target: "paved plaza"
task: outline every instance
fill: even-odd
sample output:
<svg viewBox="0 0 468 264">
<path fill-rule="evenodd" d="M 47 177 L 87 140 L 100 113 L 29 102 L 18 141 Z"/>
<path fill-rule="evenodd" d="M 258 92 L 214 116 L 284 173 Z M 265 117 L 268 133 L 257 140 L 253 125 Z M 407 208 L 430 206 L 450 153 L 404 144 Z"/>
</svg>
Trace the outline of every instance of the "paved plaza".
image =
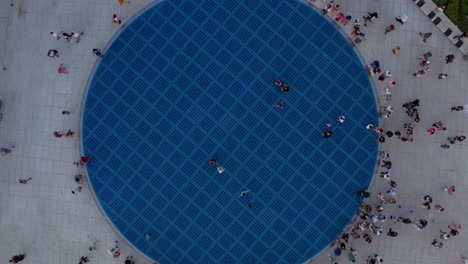
<svg viewBox="0 0 468 264">
<path fill-rule="evenodd" d="M 3 172 L 0 182 L 0 258 L 5 262 L 16 254 L 24 252 L 28 255 L 23 263 L 78 263 L 81 256 L 90 256 L 91 263 L 123 263 L 126 256 L 133 255 L 136 263 L 152 263 L 126 243 L 112 227 L 98 206 L 86 182 L 81 193 L 74 195 L 70 192 L 78 187 L 72 176 L 82 171 L 72 164 L 81 157 L 80 131 L 82 106 L 88 81 L 98 59 L 90 53 L 93 48 L 105 49 L 116 33 L 126 27 L 126 22 L 154 1 L 134 0 L 129 4 L 120 6 L 113 0 L 82 1 L 62 0 L 19 0 L 0 2 L 0 69 L 0 98 L 3 102 L 2 110 L 3 118 L 0 122 L 0 147 L 15 146 L 12 153 L 0 157 Z M 358 250 L 357 263 L 364 263 L 367 255 L 378 254 L 384 258 L 384 263 L 460 263 L 460 255 L 468 255 L 468 242 L 462 229 L 460 235 L 444 241 L 444 247 L 438 250 L 431 245 L 432 240 L 439 237 L 439 230 L 447 231 L 447 225 L 457 223 L 465 227 L 468 223 L 464 217 L 468 212 L 463 202 L 468 199 L 466 174 L 468 170 L 465 160 L 465 141 L 451 145 L 450 149 L 443 149 L 439 146 L 446 143 L 448 136 L 466 135 L 466 112 L 450 112 L 453 105 L 464 105 L 468 102 L 467 83 L 468 62 L 462 59 L 463 55 L 455 46 L 421 11 L 414 2 L 405 0 L 386 1 L 364 0 L 336 1 L 342 5 L 341 12 L 360 19 L 370 11 L 377 11 L 380 17 L 375 22 L 361 28 L 367 37 L 357 48 L 366 64 L 379 59 L 382 70 L 390 70 L 396 85 L 388 102 L 382 94 L 387 82 L 379 82 L 375 76 L 373 81 L 378 104 L 385 106 L 391 104 L 395 110 L 391 118 L 381 120 L 384 130 L 403 131 L 403 124 L 411 121 L 401 104 L 417 98 L 421 100 L 419 110 L 421 119 L 413 134 L 414 142 L 410 143 L 391 138 L 379 148 L 389 152 L 393 166 L 391 170 L 392 177 L 398 184 L 397 205 L 385 205 L 384 215 L 426 219 L 430 223 L 424 230 L 416 230 L 413 225 L 395 224 L 390 220 L 380 225 L 385 232 L 368 245 L 361 239 L 357 240 L 350 239 L 348 245 Z M 49 31 L 84 32 L 80 43 L 70 44 L 51 38 Z M 376 193 L 388 191 L 390 185 L 377 175 L 372 182 L 370 204 L 378 204 Z M 413 73 L 421 69 L 418 58 L 428 51 L 432 53 L 430 72 L 419 78 L 412 77 Z M 421 196 L 431 194 L 435 204 L 441 204 L 446 211 L 424 210 L 421 205 Z M 434 136 L 425 132 L 433 123 L 441 120 L 448 127 L 446 131 L 438 131 Z M 113 244 L 117 239 L 122 252 L 120 259 L 114 259 L 107 251 Z M 77 132 L 73 138 L 54 138 L 52 131 L 65 131 L 69 129 Z M 328 263 L 327 253 L 334 251 L 327 249 L 307 263 Z M 60 50 L 60 58 L 51 59 L 46 56 L 49 49 Z M 394 18 L 403 14 L 409 15 L 408 22 L 401 26 Z M 418 32 L 433 32 L 427 43 L 421 40 Z M 57 66 L 64 62 L 69 74 L 57 74 Z M 452 197 L 442 187 L 454 184 L 457 189 Z M 349 36 L 354 22 L 345 26 L 336 24 Z M 449 54 L 455 54 L 455 63 L 445 64 L 444 57 Z M 384 36 L 384 28 L 393 23 L 397 29 Z M 389 237 L 385 235 L 390 227 L 399 233 L 399 237 Z M 112 24 L 112 14 L 118 14 L 123 25 Z M 335 258 L 341 263 L 348 263 L 345 253 Z M 396 56 L 391 50 L 398 44 L 402 51 Z M 88 251 L 93 239 L 97 241 L 96 250 Z M 438 80 L 439 73 L 448 73 L 448 79 Z M 25 185 L 17 182 L 30 177 L 31 181 Z M 327 2 L 317 0 L 315 4 L 322 8 Z M 62 115 L 61 110 L 70 110 L 72 115 Z"/>
</svg>

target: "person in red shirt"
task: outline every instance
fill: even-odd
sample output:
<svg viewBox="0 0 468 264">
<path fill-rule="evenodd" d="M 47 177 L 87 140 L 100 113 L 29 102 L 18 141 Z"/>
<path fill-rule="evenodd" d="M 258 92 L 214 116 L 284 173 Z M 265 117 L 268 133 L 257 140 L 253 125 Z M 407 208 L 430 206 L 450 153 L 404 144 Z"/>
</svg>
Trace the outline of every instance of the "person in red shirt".
<svg viewBox="0 0 468 264">
<path fill-rule="evenodd" d="M 210 159 L 209 164 L 210 164 L 210 168 L 211 167 L 215 165 L 216 165 L 217 161 L 214 159 Z"/>
<path fill-rule="evenodd" d="M 390 32 L 395 30 L 395 26 L 393 24 L 385 28 L 385 35 Z"/>
</svg>

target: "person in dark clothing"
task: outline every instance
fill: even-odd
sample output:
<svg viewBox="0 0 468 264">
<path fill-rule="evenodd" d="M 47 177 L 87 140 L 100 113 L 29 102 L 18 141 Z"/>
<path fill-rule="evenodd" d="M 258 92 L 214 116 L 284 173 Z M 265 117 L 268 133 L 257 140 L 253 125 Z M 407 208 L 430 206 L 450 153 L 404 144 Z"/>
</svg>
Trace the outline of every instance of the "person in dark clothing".
<svg viewBox="0 0 468 264">
<path fill-rule="evenodd" d="M 459 40 L 462 38 L 466 39 L 467 37 L 468 39 L 468 32 L 464 32 L 463 34 L 457 35 L 453 37 L 453 39 L 457 38 Z"/>
<path fill-rule="evenodd" d="M 9 262 L 14 263 L 18 263 L 25 259 L 25 254 L 21 254 L 13 256 L 11 260 L 9 260 Z"/>
<path fill-rule="evenodd" d="M 393 164 L 389 161 L 383 161 L 383 165 L 380 167 L 383 167 L 387 169 L 391 169 L 392 165 Z"/>
<path fill-rule="evenodd" d="M 419 99 L 415 99 L 415 100 L 411 102 L 412 106 L 412 107 L 421 106 L 419 104 L 420 100 Z"/>
<path fill-rule="evenodd" d="M 370 195 L 370 193 L 364 190 L 363 191 L 359 191 L 357 192 L 357 196 L 360 197 L 368 198 Z"/>
<path fill-rule="evenodd" d="M 451 108 L 451 111 L 463 111 L 464 110 L 464 106 L 455 106 Z"/>
<path fill-rule="evenodd" d="M 377 17 L 378 19 L 378 13 L 376 12 L 368 12 L 368 16 L 363 16 L 364 20 L 364 26 L 368 27 L 367 26 L 367 22 L 371 22 L 372 23 Z"/>
<path fill-rule="evenodd" d="M 403 223 L 408 224 L 412 223 L 412 221 L 408 218 L 404 218 L 402 221 Z"/>
<path fill-rule="evenodd" d="M 332 133 L 333 132 L 329 130 L 325 130 L 322 134 L 321 132 L 322 137 L 327 138 L 331 137 Z"/>
<path fill-rule="evenodd" d="M 430 38 L 432 34 L 432 33 L 429 32 L 425 33 L 419 32 L 421 39 L 422 37 L 423 42 L 426 42 L 428 38 Z"/>
<path fill-rule="evenodd" d="M 349 239 L 349 234 L 347 233 L 343 233 L 341 236 L 342 240 L 343 239 L 347 244 Z"/>
<path fill-rule="evenodd" d="M 125 261 L 124 264 L 135 264 L 134 260 L 133 262 L 133 257 L 132 256 L 128 256 Z"/>
<path fill-rule="evenodd" d="M 447 55 L 445 58 L 446 64 L 452 63 L 455 57 L 453 54 L 449 54 L 451 55 Z"/>
<path fill-rule="evenodd" d="M 82 256 L 80 259 L 80 260 L 79 264 L 84 264 L 88 262 L 89 262 L 89 260 L 87 256 Z"/>
</svg>

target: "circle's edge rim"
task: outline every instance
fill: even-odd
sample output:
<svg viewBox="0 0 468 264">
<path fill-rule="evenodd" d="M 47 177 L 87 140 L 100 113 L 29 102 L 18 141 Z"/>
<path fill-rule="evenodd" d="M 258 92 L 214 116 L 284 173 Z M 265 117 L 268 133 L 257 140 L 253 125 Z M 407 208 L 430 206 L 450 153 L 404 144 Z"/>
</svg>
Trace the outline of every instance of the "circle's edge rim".
<svg viewBox="0 0 468 264">
<path fill-rule="evenodd" d="M 83 173 L 88 183 L 89 188 L 91 193 L 98 208 L 101 213 L 110 225 L 112 229 L 117 235 L 119 238 L 126 242 L 128 246 L 140 254 L 143 258 L 152 263 L 156 264 L 160 264 L 159 262 L 153 259 L 146 254 L 137 247 L 124 236 L 109 217 L 105 211 L 99 200 L 99 198 L 94 189 L 91 183 L 89 176 L 86 165 L 83 168 Z M 102 58 L 98 58 L 92 69 L 89 75 L 83 94 L 81 107 L 80 112 L 80 136 L 79 140 L 80 148 L 80 157 L 85 156 L 84 149 L 83 129 L 84 127 L 84 113 L 89 91 L 95 75 L 97 70 L 102 62 Z M 128 26 L 132 23 L 139 17 L 147 11 L 165 0 L 154 0 L 154 2 L 150 3 L 140 10 L 135 13 L 127 22 L 116 31 L 107 43 L 104 49 L 104 52 L 108 50 Z"/>
<path fill-rule="evenodd" d="M 323 18 L 331 24 L 332 24 L 337 31 L 341 33 L 351 47 L 354 52 L 361 63 L 364 71 L 368 73 L 369 70 L 361 53 L 350 37 L 346 33 L 335 21 L 328 16 L 322 15 Z M 375 105 L 375 112 L 377 116 L 378 126 L 382 126 L 383 120 L 379 114 L 380 105 L 381 106 L 379 98 L 377 95 L 376 88 L 374 80 L 367 75 L 372 93 L 374 97 Z M 374 168 L 367 190 L 369 190 L 374 186 L 374 182 L 375 176 L 378 170 L 379 154 L 378 154 L 381 150 L 381 144 L 377 144 L 377 150 Z M 333 247 L 336 241 L 332 241 L 329 245 L 325 247 L 320 251 L 312 257 L 304 262 L 302 264 L 311 264 L 320 257 L 325 254 L 325 252 Z M 297 0 L 307 7 L 312 9 L 316 12 L 320 14 L 320 9 L 312 3 L 307 0 Z M 350 223 L 354 222 L 357 217 L 357 212 L 360 210 L 357 207 L 355 215 L 351 217 L 348 223 L 342 231 L 343 232 L 350 229 Z M 366 198 L 362 200 L 364 202 L 370 198 Z"/>
<path fill-rule="evenodd" d="M 130 247 L 140 254 L 147 260 L 156 264 L 158 262 L 150 257 L 138 248 L 124 236 L 111 220 L 100 203 L 97 195 L 91 183 L 86 166 L 83 169 L 83 173 L 88 182 L 89 189 L 101 213 L 105 218 L 119 238 L 124 240 L 128 245 Z M 321 15 L 320 9 L 307 0 L 296 0 L 320 15 L 334 27 L 337 31 L 341 33 L 353 50 L 361 63 L 365 72 L 369 72 L 364 59 L 361 53 L 353 42 L 342 28 L 334 21 L 330 17 Z M 80 144 L 80 155 L 84 156 L 83 132 L 84 122 L 84 113 L 89 91 L 96 72 L 101 63 L 102 59 L 98 58 L 89 75 L 82 97 L 82 101 L 80 113 Z M 155 0 L 137 12 L 121 27 L 116 31 L 108 42 L 104 49 L 106 51 L 111 46 L 125 29 L 139 17 L 144 13 L 165 0 Z M 375 112 L 377 116 L 378 126 L 382 126 L 383 120 L 379 115 L 380 102 L 377 95 L 373 78 L 368 78 L 371 90 L 374 96 L 375 106 L 376 107 Z M 321 256 L 334 245 L 334 240 L 328 245 L 309 259 L 302 263 L 304 264 L 311 264 Z M 379 160 L 378 154 L 381 150 L 381 144 L 378 143 L 374 169 L 367 190 L 371 189 L 374 184 L 374 176 L 378 169 L 377 165 Z M 342 231 L 349 229 L 349 223 L 351 223 L 357 218 L 356 212 Z M 363 199 L 364 201 L 368 199 Z"/>
</svg>

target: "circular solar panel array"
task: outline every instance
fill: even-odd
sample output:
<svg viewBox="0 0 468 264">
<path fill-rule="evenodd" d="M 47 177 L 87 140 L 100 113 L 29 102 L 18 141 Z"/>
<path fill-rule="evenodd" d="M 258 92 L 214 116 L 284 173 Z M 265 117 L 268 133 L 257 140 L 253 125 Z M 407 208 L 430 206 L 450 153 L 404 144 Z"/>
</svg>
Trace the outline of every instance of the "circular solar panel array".
<svg viewBox="0 0 468 264">
<path fill-rule="evenodd" d="M 113 224 L 125 238 L 146 255 L 161 263 L 301 263 L 312 257 L 330 243 L 350 221 L 360 204 L 354 192 L 368 187 L 376 163 L 377 144 L 363 126 L 369 123 L 377 123 L 376 105 L 371 85 L 360 61 L 353 49 L 339 31 L 315 11 L 299 1 L 257 0 L 166 0 L 145 11 L 124 29 L 111 44 L 98 66 L 89 87 L 83 115 L 83 140 L 84 154 L 92 158 L 87 167 L 89 179 L 100 205 Z M 320 135 L 328 121 L 334 122 L 332 138 L 324 139 Z M 290 93 L 282 93 L 272 82 L 279 78 L 290 86 Z M 227 169 L 220 176 L 208 161 L 213 157 Z M 341 114 L 347 117 L 342 125 L 334 121 Z M 251 190 L 244 196 L 238 197 L 243 190 Z M 274 107 L 282 101 L 284 108 Z"/>
</svg>

